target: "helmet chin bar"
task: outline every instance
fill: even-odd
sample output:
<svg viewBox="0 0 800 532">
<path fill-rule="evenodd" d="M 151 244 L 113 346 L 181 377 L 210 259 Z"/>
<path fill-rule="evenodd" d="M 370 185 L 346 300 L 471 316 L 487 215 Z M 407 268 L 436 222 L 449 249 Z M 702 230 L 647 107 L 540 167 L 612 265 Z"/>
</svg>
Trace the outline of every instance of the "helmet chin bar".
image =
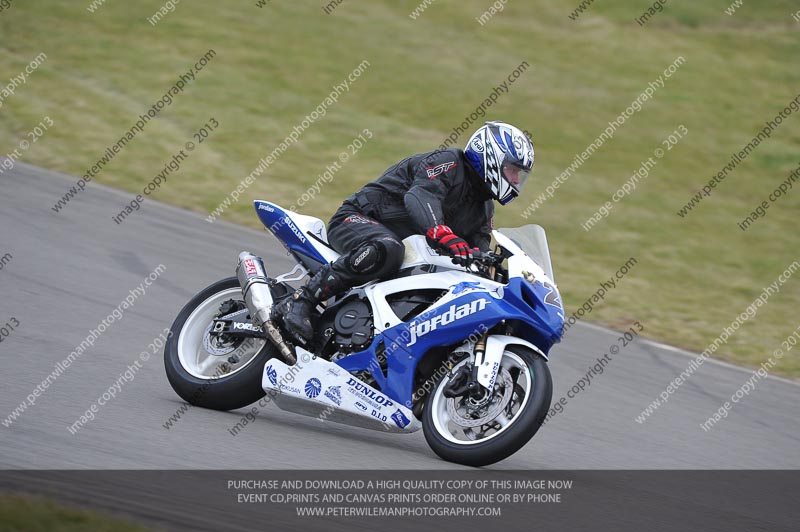
<svg viewBox="0 0 800 532">
<path fill-rule="evenodd" d="M 498 181 L 498 189 L 495 195 L 495 199 L 500 205 L 505 206 L 519 196 L 519 191 L 502 177 L 500 177 Z"/>
<path fill-rule="evenodd" d="M 505 206 L 518 197 L 518 194 L 512 187 L 509 192 L 504 195 L 503 198 L 498 199 L 497 201 L 503 206 Z"/>
</svg>

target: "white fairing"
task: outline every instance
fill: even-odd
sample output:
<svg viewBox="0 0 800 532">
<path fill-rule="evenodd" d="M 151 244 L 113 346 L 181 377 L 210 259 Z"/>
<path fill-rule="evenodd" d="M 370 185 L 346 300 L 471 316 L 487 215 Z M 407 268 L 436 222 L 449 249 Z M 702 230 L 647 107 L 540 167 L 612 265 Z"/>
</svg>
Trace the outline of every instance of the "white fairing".
<svg viewBox="0 0 800 532">
<path fill-rule="evenodd" d="M 488 292 L 489 296 L 498 299 L 502 298 L 502 285 L 486 279 L 456 271 L 445 271 L 436 273 L 415 275 L 370 285 L 365 288 L 367 297 L 371 304 L 373 310 L 375 332 L 378 333 L 402 323 L 401 318 L 395 314 L 387 301 L 387 297 L 397 293 L 413 290 L 428 289 L 435 289 L 446 291 L 455 285 L 466 282 L 474 283 L 474 287 L 465 289 L 456 294 L 448 293 L 438 300 L 428 309 L 430 311 L 449 304 L 452 300 L 472 291 Z"/>
<path fill-rule="evenodd" d="M 328 245 L 327 231 L 324 222 L 318 218 L 286 210 L 285 212 L 303 233 L 309 237 L 309 241 L 314 247 L 327 261 L 332 262 L 336 260 L 340 255 Z"/>
<path fill-rule="evenodd" d="M 421 424 L 413 415 L 409 409 L 353 376 L 338 365 L 316 357 L 307 351 L 297 347 L 298 363 L 290 367 L 278 359 L 271 359 L 265 366 L 262 378 L 262 387 L 280 408 L 326 421 L 332 421 L 386 432 L 405 433 L 415 432 L 421 428 Z"/>
<path fill-rule="evenodd" d="M 465 267 L 454 264 L 450 257 L 440 254 L 428 245 L 425 235 L 413 235 L 404 239 L 405 254 L 401 269 L 418 266 L 427 265 L 434 265 L 451 269 L 465 271 Z"/>
<path fill-rule="evenodd" d="M 436 289 L 445 291 L 462 282 L 475 282 L 479 289 L 492 291 L 493 297 L 501 297 L 502 285 L 478 276 L 465 275 L 466 268 L 455 265 L 449 257 L 440 255 L 427 244 L 426 238 L 422 235 L 412 235 L 403 240 L 405 254 L 401 269 L 427 265 L 434 265 L 444 270 L 434 273 L 413 275 L 368 285 L 365 290 L 373 310 L 375 331 L 378 333 L 402 323 L 401 318 L 394 313 L 386 298 L 396 293 L 424 289 Z M 455 296 L 451 294 L 445 296 L 430 307 L 431 310 L 448 303 L 453 299 L 467 293 L 466 289 Z"/>
</svg>

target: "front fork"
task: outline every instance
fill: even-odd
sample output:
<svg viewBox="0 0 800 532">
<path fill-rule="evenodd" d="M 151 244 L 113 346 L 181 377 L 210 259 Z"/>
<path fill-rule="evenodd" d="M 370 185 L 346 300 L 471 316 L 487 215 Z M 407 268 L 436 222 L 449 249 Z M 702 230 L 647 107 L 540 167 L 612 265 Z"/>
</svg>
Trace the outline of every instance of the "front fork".
<svg viewBox="0 0 800 532">
<path fill-rule="evenodd" d="M 267 334 L 268 339 L 277 347 L 281 355 L 288 364 L 292 365 L 296 364 L 296 358 L 291 348 L 287 345 L 280 332 L 270 320 L 270 314 L 272 309 L 273 299 L 270 287 L 270 283 L 265 267 L 261 258 L 247 251 L 240 252 L 237 268 L 237 277 L 239 281 L 244 299 L 254 324 L 260 326 Z"/>
<path fill-rule="evenodd" d="M 475 344 L 473 351 L 474 357 L 471 365 L 467 364 L 463 365 L 453 377 L 443 391 L 443 395 L 448 398 L 454 398 L 466 395 L 471 395 L 478 394 L 481 389 L 481 385 L 478 380 L 479 371 L 484 363 L 484 358 L 486 347 L 486 339 L 488 335 L 488 330 L 478 340 Z"/>
</svg>

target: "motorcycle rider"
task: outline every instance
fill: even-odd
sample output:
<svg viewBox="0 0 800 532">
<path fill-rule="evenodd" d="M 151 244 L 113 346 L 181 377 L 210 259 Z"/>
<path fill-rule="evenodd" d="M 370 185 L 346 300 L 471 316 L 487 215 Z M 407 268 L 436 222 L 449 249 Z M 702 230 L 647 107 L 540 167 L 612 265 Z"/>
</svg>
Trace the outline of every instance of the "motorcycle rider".
<svg viewBox="0 0 800 532">
<path fill-rule="evenodd" d="M 275 314 L 281 317 L 289 332 L 304 345 L 313 337 L 311 312 L 320 303 L 351 288 L 377 279 L 386 280 L 397 274 L 404 257 L 403 237 L 423 233 L 431 246 L 449 254 L 454 263 L 469 266 L 476 250 L 489 250 L 494 209 L 493 200 L 505 206 L 519 195 L 533 167 L 534 151 L 532 142 L 522 130 L 503 122 L 487 122 L 470 137 L 464 150 L 451 148 L 414 155 L 399 162 L 345 200 L 329 222 L 328 231 L 329 242 L 341 255 L 336 261 L 320 268 L 306 284 L 275 307 Z"/>
</svg>

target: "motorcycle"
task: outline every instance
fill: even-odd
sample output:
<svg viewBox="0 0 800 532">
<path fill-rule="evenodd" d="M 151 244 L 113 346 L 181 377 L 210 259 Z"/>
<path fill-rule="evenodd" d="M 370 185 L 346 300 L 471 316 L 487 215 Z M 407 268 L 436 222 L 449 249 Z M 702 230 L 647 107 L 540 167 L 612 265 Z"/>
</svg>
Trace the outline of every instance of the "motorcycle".
<svg viewBox="0 0 800 532">
<path fill-rule="evenodd" d="M 404 238 L 405 257 L 399 273 L 392 280 L 369 282 L 319 306 L 312 317 L 316 336 L 306 345 L 295 345 L 273 308 L 295 291 L 291 285 L 340 256 L 328 243 L 325 224 L 319 219 L 286 210 L 273 203 L 257 200 L 253 204 L 262 223 L 277 237 L 297 263 L 292 271 L 271 278 L 262 259 L 246 250 L 239 255 L 235 276 L 217 282 L 198 293 L 178 314 L 164 352 L 167 377 L 178 395 L 192 405 L 221 410 L 237 410 L 267 396 L 283 410 L 359 427 L 407 434 L 422 429 L 428 445 L 444 460 L 471 466 L 484 466 L 503 460 L 523 447 L 543 424 L 552 399 L 552 379 L 547 365 L 549 349 L 561 339 L 564 321 L 563 306 L 553 275 L 545 231 L 537 225 L 494 230 L 495 251 L 478 253 L 470 266 L 457 265 L 430 247 L 422 234 Z"/>
</svg>

